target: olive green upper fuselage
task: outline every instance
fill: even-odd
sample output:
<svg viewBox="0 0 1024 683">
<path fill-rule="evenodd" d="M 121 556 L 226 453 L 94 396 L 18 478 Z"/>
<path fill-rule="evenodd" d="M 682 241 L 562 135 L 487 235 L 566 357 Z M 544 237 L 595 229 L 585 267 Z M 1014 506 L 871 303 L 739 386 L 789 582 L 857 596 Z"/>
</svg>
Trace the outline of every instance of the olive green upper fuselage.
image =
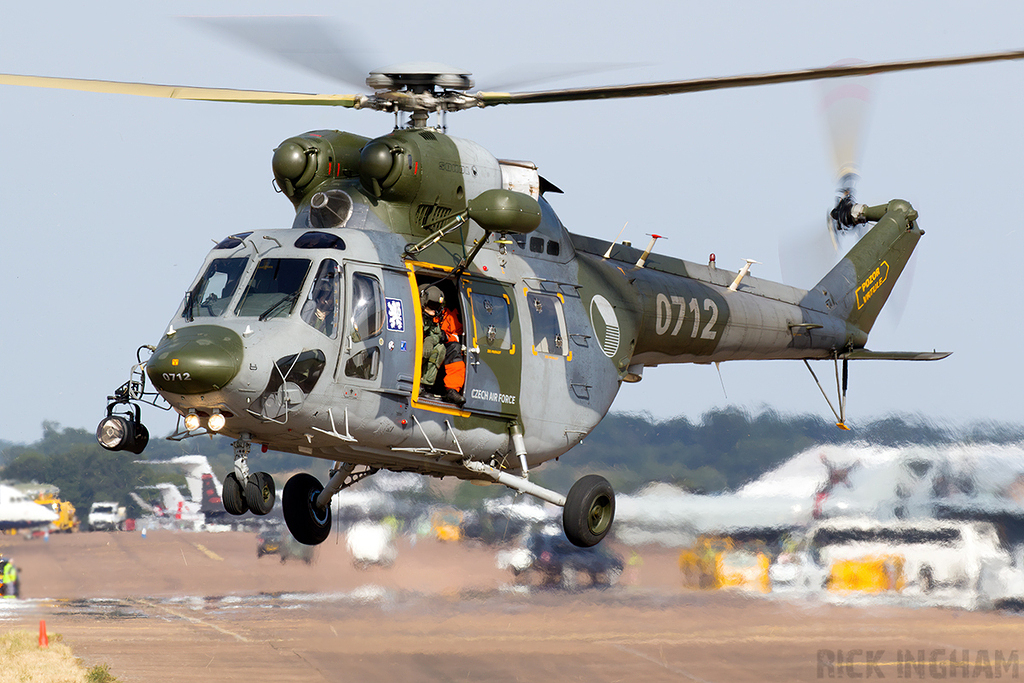
<svg viewBox="0 0 1024 683">
<path fill-rule="evenodd" d="M 864 345 L 869 327 L 920 234 L 906 204 L 894 202 L 879 214 L 872 244 L 845 260 L 809 292 L 747 276 L 730 292 L 736 273 L 651 254 L 640 268 L 636 249 L 600 241 L 568 233 L 540 192 L 547 187 L 530 163 L 498 161 L 478 145 L 428 129 L 408 129 L 373 140 L 335 131 L 320 131 L 289 139 L 274 152 L 276 183 L 296 207 L 296 219 L 289 229 L 240 231 L 213 249 L 147 366 L 148 378 L 179 413 L 194 411 L 204 420 L 218 410 L 228 418 L 223 433 L 247 437 L 272 449 L 397 470 L 479 479 L 460 464 L 469 457 L 513 471 L 522 468 L 509 431 L 517 424 L 523 431 L 527 465 L 532 467 L 569 450 L 594 429 L 610 407 L 622 380 L 636 380 L 643 366 L 742 359 L 821 358 Z M 421 395 L 421 321 L 419 287 L 435 282 L 459 311 L 464 329 L 466 376 L 463 408 Z M 317 307 L 317 295 L 326 288 L 336 296 L 332 305 Z M 463 272 L 453 271 L 479 245 L 479 251 Z M 507 193 L 492 201 L 478 198 L 493 189 Z"/>
</svg>

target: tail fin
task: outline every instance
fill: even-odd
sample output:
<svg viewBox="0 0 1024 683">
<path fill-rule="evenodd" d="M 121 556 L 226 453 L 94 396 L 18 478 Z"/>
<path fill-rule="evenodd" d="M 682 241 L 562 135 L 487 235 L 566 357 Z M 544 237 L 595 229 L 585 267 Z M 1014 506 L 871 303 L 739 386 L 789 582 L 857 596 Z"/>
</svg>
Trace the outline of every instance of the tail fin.
<svg viewBox="0 0 1024 683">
<path fill-rule="evenodd" d="M 867 207 L 865 213 L 869 220 L 877 221 L 876 225 L 864 235 L 842 260 L 815 286 L 815 290 L 824 294 L 834 305 L 832 312 L 860 330 L 866 335 L 870 330 L 923 233 L 916 224 L 917 213 L 907 201 L 894 200 L 885 205 Z"/>
<path fill-rule="evenodd" d="M 212 473 L 202 473 L 202 490 L 201 511 L 205 513 L 222 513 L 224 509 L 218 484 Z"/>
</svg>

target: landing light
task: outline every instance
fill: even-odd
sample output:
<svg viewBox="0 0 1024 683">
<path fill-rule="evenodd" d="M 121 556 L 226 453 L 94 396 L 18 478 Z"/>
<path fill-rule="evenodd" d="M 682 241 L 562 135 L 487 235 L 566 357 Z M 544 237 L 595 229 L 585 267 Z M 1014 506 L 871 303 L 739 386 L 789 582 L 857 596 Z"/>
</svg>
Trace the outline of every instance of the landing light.
<svg viewBox="0 0 1024 683">
<path fill-rule="evenodd" d="M 208 427 L 210 431 L 219 432 L 225 426 L 226 418 L 219 411 L 215 411 L 208 420 Z"/>
<path fill-rule="evenodd" d="M 113 416 L 102 419 L 97 429 L 97 439 L 102 447 L 112 450 L 117 450 L 120 445 L 124 442 L 127 433 L 130 428 L 128 422 L 125 418 L 118 416 Z"/>
<path fill-rule="evenodd" d="M 192 410 L 185 416 L 184 421 L 185 428 L 189 431 L 193 431 L 199 429 L 200 425 L 200 419 L 198 415 Z"/>
<path fill-rule="evenodd" d="M 127 450 L 136 454 L 140 454 L 148 443 L 149 436 L 148 431 L 142 423 L 137 420 L 133 420 L 130 416 L 110 414 L 99 423 L 96 432 L 97 440 L 102 447 L 111 451 Z"/>
</svg>

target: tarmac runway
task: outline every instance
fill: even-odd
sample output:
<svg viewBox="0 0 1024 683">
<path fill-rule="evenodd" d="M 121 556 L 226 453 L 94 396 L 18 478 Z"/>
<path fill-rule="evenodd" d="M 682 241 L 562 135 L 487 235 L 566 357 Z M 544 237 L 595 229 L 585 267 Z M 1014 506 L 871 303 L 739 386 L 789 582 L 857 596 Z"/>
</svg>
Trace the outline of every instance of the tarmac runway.
<svg viewBox="0 0 1024 683">
<path fill-rule="evenodd" d="M 969 612 L 932 608 L 830 605 L 770 595 L 753 597 L 724 592 L 693 592 L 680 589 L 674 551 L 646 548 L 616 588 L 571 593 L 547 589 L 524 590 L 508 585 L 508 577 L 494 566 L 494 549 L 428 542 L 403 545 L 393 568 L 357 571 L 341 544 L 328 540 L 313 566 L 256 557 L 254 535 L 159 532 L 142 539 L 139 534 L 81 534 L 42 541 L 0 540 L 0 552 L 21 560 L 25 600 L 0 602 L 0 629 L 38 629 L 43 619 L 52 638 L 57 633 L 88 666 L 105 663 L 121 682 L 268 681 L 336 682 L 345 681 L 796 681 L 835 678 L 1019 678 L 1019 650 L 1024 642 L 1024 617 L 1010 612 Z"/>
</svg>

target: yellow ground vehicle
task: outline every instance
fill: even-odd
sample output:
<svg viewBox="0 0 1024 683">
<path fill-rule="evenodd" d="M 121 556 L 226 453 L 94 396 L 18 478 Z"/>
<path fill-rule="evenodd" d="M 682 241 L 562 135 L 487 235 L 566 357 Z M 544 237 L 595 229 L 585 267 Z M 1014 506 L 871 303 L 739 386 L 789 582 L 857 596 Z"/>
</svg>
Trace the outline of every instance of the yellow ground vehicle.
<svg viewBox="0 0 1024 683">
<path fill-rule="evenodd" d="M 770 591 L 770 583 L 768 578 L 769 558 L 764 552 L 757 549 L 738 546 L 731 537 L 700 536 L 691 548 L 681 551 L 679 559 L 679 565 L 683 575 L 683 586 L 695 589 L 710 589 L 733 588 L 741 590 L 754 590 L 766 593 Z"/>
<path fill-rule="evenodd" d="M 876 593 L 887 591 L 901 591 L 905 585 L 904 568 L 904 557 L 894 554 L 884 554 L 835 561 L 831 566 L 827 582 L 828 589 L 835 591 L 854 591 Z"/>
<path fill-rule="evenodd" d="M 79 520 L 76 515 L 76 511 L 74 505 L 70 502 L 59 499 L 53 492 L 40 492 L 33 502 L 49 507 L 58 515 L 58 519 L 52 523 L 52 531 L 67 532 L 77 531 L 79 527 Z"/>
<path fill-rule="evenodd" d="M 458 542 L 463 539 L 462 525 L 464 517 L 464 512 L 452 508 L 442 508 L 435 511 L 431 517 L 431 528 L 437 540 Z"/>
</svg>

